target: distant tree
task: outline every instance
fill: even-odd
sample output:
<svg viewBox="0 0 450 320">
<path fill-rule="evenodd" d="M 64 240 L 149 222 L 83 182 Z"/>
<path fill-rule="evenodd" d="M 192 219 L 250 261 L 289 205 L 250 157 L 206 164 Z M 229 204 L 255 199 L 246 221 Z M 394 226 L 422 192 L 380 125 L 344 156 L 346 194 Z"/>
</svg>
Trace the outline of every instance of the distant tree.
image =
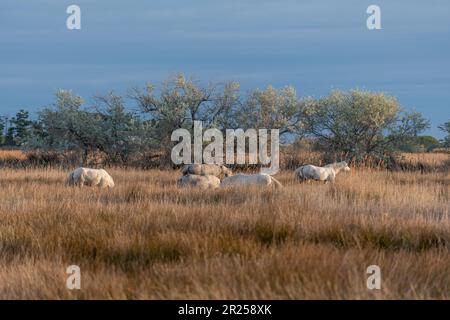
<svg viewBox="0 0 450 320">
<path fill-rule="evenodd" d="M 82 155 L 84 164 L 91 153 L 102 152 L 110 163 L 125 164 L 134 156 L 147 156 L 150 150 L 151 156 L 170 155 L 172 148 L 177 142 L 171 142 L 172 131 L 182 128 L 193 131 L 195 121 L 202 121 L 203 128 L 234 129 L 279 129 L 283 143 L 302 137 L 335 158 L 339 155 L 348 159 L 358 161 L 371 157 L 384 159 L 397 150 L 418 151 L 431 150 L 437 146 L 435 138 L 420 134 L 431 125 L 419 112 L 406 112 L 395 98 L 384 94 L 358 90 L 335 91 L 320 99 L 299 99 L 294 88 L 288 87 L 279 89 L 269 86 L 263 90 L 252 90 L 244 97 L 240 96 L 238 83 L 233 82 L 201 84 L 180 74 L 165 81 L 158 92 L 151 83 L 142 88 L 135 88 L 130 91 L 126 99 L 112 92 L 94 97 L 92 106 L 86 107 L 83 98 L 65 90 L 56 91 L 55 102 L 39 111 L 37 119 L 31 123 L 28 112 L 21 110 L 13 119 L 0 122 L 0 132 L 4 132 L 3 142 L 17 144 L 32 149 L 64 151 L 75 151 Z M 446 142 L 450 146 L 450 122 L 439 127 L 447 133 Z M 126 106 L 130 98 L 139 108 L 132 112 Z"/>
<path fill-rule="evenodd" d="M 29 118 L 29 112 L 22 109 L 10 120 L 10 126 L 8 130 L 8 140 L 10 140 L 10 145 L 21 146 L 26 143 L 30 135 L 30 131 L 32 122 Z"/>
<path fill-rule="evenodd" d="M 34 125 L 33 132 L 33 137 L 30 141 L 27 147 L 48 150 L 55 150 L 60 151 L 73 150 L 82 151 L 83 155 L 83 162 L 85 162 L 90 151 L 96 150 L 97 136 L 101 135 L 101 129 L 98 124 L 100 120 L 99 116 L 91 114 L 81 108 L 84 102 L 82 98 L 73 94 L 70 91 L 60 90 L 55 93 L 56 102 L 52 105 L 41 110 L 38 115 L 38 119 Z"/>
<path fill-rule="evenodd" d="M 6 130 L 8 120 L 7 117 L 3 116 L 0 116 L 0 145 L 4 145 L 5 143 L 5 128 Z"/>
<path fill-rule="evenodd" d="M 450 121 L 447 122 L 439 126 L 438 128 L 443 131 L 446 135 L 443 140 L 442 142 L 444 147 L 449 148 L 450 148 Z"/>
<path fill-rule="evenodd" d="M 9 147 L 13 147 L 15 146 L 14 135 L 14 129 L 12 126 L 8 126 L 6 129 L 5 140 L 5 145 Z M 10 122 L 7 123 L 10 124 Z"/>
<path fill-rule="evenodd" d="M 297 131 L 297 127 L 299 123 L 299 102 L 294 87 L 288 87 L 278 90 L 269 85 L 265 90 L 257 90 L 251 91 L 241 105 L 235 115 L 236 122 L 236 126 L 244 129 L 253 128 L 279 129 L 282 137 Z"/>
<path fill-rule="evenodd" d="M 119 164 L 125 164 L 129 156 L 136 152 L 146 150 L 147 145 L 146 127 L 137 116 L 126 110 L 122 97 L 111 92 L 105 95 L 99 95 L 94 98 L 94 104 L 92 108 L 83 108 L 84 101 L 81 97 L 74 95 L 69 91 L 60 90 L 56 94 L 56 102 L 52 105 L 43 109 L 39 114 L 38 120 L 34 123 L 33 140 L 28 144 L 29 148 L 60 151 L 75 151 L 81 153 L 83 165 L 87 162 L 88 156 L 94 152 L 102 152 L 110 163 Z"/>
<path fill-rule="evenodd" d="M 100 126 L 102 134 L 98 136 L 97 147 L 106 154 L 112 163 L 119 163 L 123 164 L 127 162 L 128 157 L 138 152 L 143 152 L 152 146 L 152 138 L 148 126 L 144 123 L 133 113 L 126 111 L 124 104 L 123 98 L 111 92 L 107 94 L 95 97 L 95 111 L 101 118 Z"/>
<path fill-rule="evenodd" d="M 403 143 L 398 145 L 398 147 L 399 151 L 410 152 L 429 152 L 436 148 L 439 148 L 441 145 L 438 139 L 437 139 L 432 136 L 419 136 L 415 137 L 412 137 Z"/>
<path fill-rule="evenodd" d="M 358 90 L 353 90 L 348 92 L 334 91 L 328 96 L 317 100 L 307 99 L 302 104 L 302 120 L 301 129 L 304 134 L 317 138 L 319 143 L 331 153 L 344 153 L 348 158 L 358 161 L 368 157 L 382 158 L 388 153 L 392 152 L 395 146 L 417 135 L 429 126 L 429 122 L 416 112 L 405 112 L 395 98 L 384 94 Z"/>
<path fill-rule="evenodd" d="M 155 86 L 149 83 L 144 89 L 136 88 L 132 89 L 129 95 L 137 104 L 139 108 L 145 115 L 148 120 L 152 125 L 152 136 L 159 148 L 163 149 L 169 153 L 171 146 L 175 143 L 171 142 L 171 135 L 174 130 L 182 128 L 188 129 L 192 131 L 194 127 L 194 121 L 202 121 L 203 128 L 214 127 L 222 128 L 227 126 L 232 118 L 231 114 L 235 107 L 238 99 L 239 84 L 232 82 L 221 84 L 210 84 L 206 86 L 201 85 L 192 79 L 186 79 L 182 73 L 178 75 L 165 81 L 160 91 L 159 95 L 155 95 Z"/>
</svg>

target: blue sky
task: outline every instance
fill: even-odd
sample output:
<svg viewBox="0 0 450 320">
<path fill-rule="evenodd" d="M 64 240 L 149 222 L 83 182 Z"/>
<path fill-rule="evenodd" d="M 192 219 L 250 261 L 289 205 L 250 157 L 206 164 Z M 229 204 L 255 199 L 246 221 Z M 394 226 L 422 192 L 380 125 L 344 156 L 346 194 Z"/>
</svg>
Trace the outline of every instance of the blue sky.
<svg viewBox="0 0 450 320">
<path fill-rule="evenodd" d="M 259 0 L 160 0 L 156 1 L 82 0 L 2 0 L 0 4 L 0 113 L 13 115 L 20 107 L 34 111 L 53 102 L 53 93 L 59 88 L 70 89 L 86 98 L 112 89 L 120 93 L 126 93 L 127 88 L 150 81 L 157 83 L 180 71 L 204 81 L 236 80 L 240 82 L 243 91 L 254 88 L 263 88 L 270 84 L 279 87 L 290 85 L 296 87 L 299 96 L 323 96 L 333 89 L 359 88 L 384 92 L 396 96 L 405 108 L 418 110 L 431 120 L 433 126 L 427 133 L 442 137 L 436 126 L 450 119 L 450 0 L 369 0 L 283 0 L 279 1 Z M 72 4 L 80 5 L 82 12 L 82 30 L 72 31 L 66 29 L 66 8 Z M 366 9 L 371 3 L 381 6 L 382 30 L 369 31 L 366 27 Z"/>
</svg>

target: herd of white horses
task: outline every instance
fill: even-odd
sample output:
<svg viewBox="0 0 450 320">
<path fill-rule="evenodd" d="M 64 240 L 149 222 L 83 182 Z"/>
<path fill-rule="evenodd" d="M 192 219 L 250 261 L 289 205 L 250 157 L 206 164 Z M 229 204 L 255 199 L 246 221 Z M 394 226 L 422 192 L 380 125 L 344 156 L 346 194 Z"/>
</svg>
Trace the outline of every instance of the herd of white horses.
<svg viewBox="0 0 450 320">
<path fill-rule="evenodd" d="M 230 169 L 223 165 L 207 164 L 190 164 L 183 167 L 182 172 L 182 176 L 178 181 L 178 186 L 183 187 L 190 187 L 202 189 L 206 189 L 227 188 L 235 186 L 272 186 L 276 188 L 282 187 L 281 183 L 271 175 L 262 173 L 254 174 L 234 174 Z M 342 171 L 350 171 L 348 164 L 344 161 L 320 167 L 312 165 L 305 165 L 300 167 L 294 171 L 295 178 L 300 182 L 313 180 L 333 183 L 338 173 Z M 113 188 L 115 184 L 113 179 L 108 172 L 103 169 L 94 169 L 81 167 L 76 169 L 70 173 L 67 183 L 72 186 L 96 186 L 102 188 Z"/>
</svg>

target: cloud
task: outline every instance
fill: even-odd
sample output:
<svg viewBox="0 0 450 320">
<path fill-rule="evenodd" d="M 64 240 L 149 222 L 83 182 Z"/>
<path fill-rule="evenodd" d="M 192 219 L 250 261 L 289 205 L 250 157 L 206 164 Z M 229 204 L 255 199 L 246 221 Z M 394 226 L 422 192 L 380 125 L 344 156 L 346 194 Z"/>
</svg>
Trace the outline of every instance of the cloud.
<svg viewBox="0 0 450 320">
<path fill-rule="evenodd" d="M 382 31 L 372 31 L 365 29 L 366 8 L 373 1 L 365 0 L 284 1 L 254 0 L 240 1 L 184 0 L 133 1 L 133 5 L 119 0 L 76 0 L 82 10 L 82 31 L 69 31 L 65 29 L 66 7 L 74 1 L 42 0 L 38 2 L 18 1 L 2 3 L 0 37 L 0 97 L 3 109 L 14 109 L 16 105 L 35 109 L 50 102 L 53 90 L 59 87 L 67 87 L 88 96 L 99 91 L 111 89 L 126 90 L 127 86 L 148 81 L 160 82 L 169 75 L 182 70 L 206 80 L 240 80 L 243 88 L 264 87 L 270 82 L 278 86 L 295 85 L 301 95 L 323 95 L 334 87 L 346 88 L 361 87 L 371 90 L 382 90 L 399 97 L 402 102 L 421 111 L 436 123 L 449 114 L 448 110 L 450 74 L 442 71 L 450 68 L 450 23 L 448 19 L 450 4 L 447 0 L 421 1 L 417 0 L 377 1 L 382 10 Z M 432 98 L 433 106 L 427 102 Z"/>
</svg>

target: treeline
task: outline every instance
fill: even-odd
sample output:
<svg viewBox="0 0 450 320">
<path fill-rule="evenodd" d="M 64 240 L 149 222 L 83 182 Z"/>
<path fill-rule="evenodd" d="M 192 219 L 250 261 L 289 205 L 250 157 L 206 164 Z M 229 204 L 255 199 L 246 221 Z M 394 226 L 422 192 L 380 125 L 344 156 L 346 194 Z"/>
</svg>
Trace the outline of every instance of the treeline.
<svg viewBox="0 0 450 320">
<path fill-rule="evenodd" d="M 325 150 L 330 157 L 338 155 L 350 161 L 364 161 L 368 158 L 385 161 L 397 151 L 430 151 L 435 148 L 450 147 L 450 121 L 440 127 L 448 136 L 442 141 L 420 134 L 431 125 L 419 112 L 405 110 L 393 96 L 361 90 L 333 91 L 327 96 L 317 99 L 306 97 L 299 98 L 293 86 L 277 89 L 270 86 L 263 90 L 255 89 L 243 95 L 237 82 L 202 84 L 181 74 L 167 80 L 158 88 L 152 84 L 130 89 L 124 97 L 113 92 L 93 97 L 88 103 L 81 97 L 69 91 L 58 90 L 53 103 L 37 112 L 36 116 L 30 117 L 29 111 L 21 110 L 11 119 L 2 118 L 0 125 L 0 143 L 5 146 L 12 146 L 44 154 L 72 154 L 84 165 L 94 157 L 100 157 L 102 162 L 113 165 L 130 165 L 154 158 L 160 164 L 170 165 L 170 151 L 175 142 L 170 141 L 173 130 L 181 128 L 192 130 L 194 121 L 202 121 L 204 129 L 213 127 L 221 130 L 241 128 L 246 129 L 251 128 L 280 129 L 281 140 L 287 143 L 300 140 L 307 141 L 314 149 Z"/>
<path fill-rule="evenodd" d="M 0 116 L 0 145 L 4 146 L 15 147 L 21 146 L 25 144 L 28 140 L 31 129 L 32 121 L 30 121 L 30 116 L 28 111 L 22 109 L 17 113 L 15 117 L 10 118 L 6 116 Z"/>
</svg>

